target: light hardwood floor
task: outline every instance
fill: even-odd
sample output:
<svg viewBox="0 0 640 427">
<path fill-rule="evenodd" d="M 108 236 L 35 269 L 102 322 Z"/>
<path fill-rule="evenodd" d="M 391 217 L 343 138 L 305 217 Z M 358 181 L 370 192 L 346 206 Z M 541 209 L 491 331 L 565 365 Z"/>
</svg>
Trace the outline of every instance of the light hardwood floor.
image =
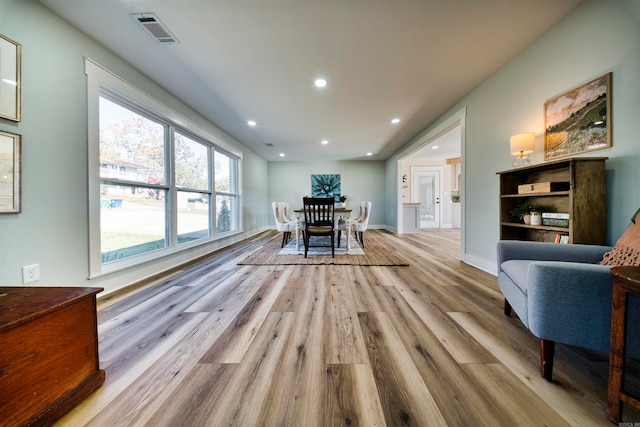
<svg viewBox="0 0 640 427">
<path fill-rule="evenodd" d="M 553 384 L 539 377 L 538 341 L 525 329 L 515 315 L 507 319 L 502 312 L 503 300 L 494 276 L 460 262 L 459 230 L 441 230 L 404 235 L 368 230 L 408 260 L 410 267 L 313 266 L 241 266 L 236 263 L 267 241 L 282 238 L 278 232 L 268 232 L 216 253 L 207 259 L 128 292 L 98 300 L 100 366 L 106 370 L 106 383 L 57 424 L 65 426 L 368 426 L 399 425 L 438 426 L 612 425 L 606 419 L 607 355 L 557 345 Z"/>
</svg>

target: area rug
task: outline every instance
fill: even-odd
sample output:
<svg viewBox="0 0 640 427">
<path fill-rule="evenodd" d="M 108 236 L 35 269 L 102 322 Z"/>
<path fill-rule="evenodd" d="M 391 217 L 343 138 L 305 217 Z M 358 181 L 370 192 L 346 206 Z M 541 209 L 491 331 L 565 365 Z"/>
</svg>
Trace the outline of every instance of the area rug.
<svg viewBox="0 0 640 427">
<path fill-rule="evenodd" d="M 372 236 L 365 234 L 365 249 L 361 248 L 356 239 L 352 238 L 350 251 L 346 253 L 346 243 L 343 236 L 340 247 L 335 247 L 335 257 L 331 257 L 331 247 L 310 247 L 307 259 L 304 255 L 304 244 L 300 241 L 300 251 L 296 252 L 294 237 L 284 248 L 281 248 L 281 237 L 273 239 L 238 263 L 242 265 L 348 265 L 377 266 L 409 266 L 407 262 L 383 245 Z M 325 244 L 323 241 L 317 244 Z"/>
<path fill-rule="evenodd" d="M 308 250 L 308 256 L 331 256 L 330 237 L 321 236 L 312 238 L 312 246 Z M 350 244 L 350 248 L 347 252 L 345 240 L 346 239 L 342 238 L 340 247 L 336 246 L 334 252 L 336 256 L 341 255 L 349 255 L 360 256 L 365 255 L 365 253 L 357 240 L 352 238 Z M 296 243 L 295 238 L 288 242 L 288 244 L 277 253 L 280 255 L 296 255 L 304 253 L 304 244 L 301 240 L 299 250 L 296 249 Z M 337 237 L 335 243 L 337 246 Z"/>
</svg>

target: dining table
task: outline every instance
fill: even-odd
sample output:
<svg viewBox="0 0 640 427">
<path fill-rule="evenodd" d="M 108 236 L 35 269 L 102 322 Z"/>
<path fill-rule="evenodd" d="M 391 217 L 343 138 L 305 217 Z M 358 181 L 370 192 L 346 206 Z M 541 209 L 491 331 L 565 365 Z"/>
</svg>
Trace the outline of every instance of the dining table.
<svg viewBox="0 0 640 427">
<path fill-rule="evenodd" d="M 348 253 L 351 248 L 350 240 L 351 230 L 351 222 L 350 218 L 352 209 L 345 207 L 335 207 L 334 210 L 334 215 L 336 222 L 335 228 L 337 229 L 337 223 L 338 219 L 344 219 L 347 225 L 346 238 L 346 252 Z M 294 210 L 296 226 L 296 251 L 300 253 L 300 245 L 299 241 L 300 233 L 301 216 L 304 216 L 304 208 Z"/>
</svg>

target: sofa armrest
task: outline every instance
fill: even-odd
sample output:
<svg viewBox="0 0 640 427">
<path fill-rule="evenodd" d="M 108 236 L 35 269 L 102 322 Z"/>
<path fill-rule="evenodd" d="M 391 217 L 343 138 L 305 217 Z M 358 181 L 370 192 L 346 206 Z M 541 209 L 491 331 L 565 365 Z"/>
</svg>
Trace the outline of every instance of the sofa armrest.
<svg viewBox="0 0 640 427">
<path fill-rule="evenodd" d="M 583 263 L 595 264 L 603 258 L 604 254 L 612 249 L 610 246 L 579 244 L 558 244 L 546 242 L 525 241 L 511 240 L 500 240 L 497 244 L 497 256 L 498 272 L 501 272 L 501 266 L 503 262 L 511 259 L 548 261 L 559 261 Z"/>
<path fill-rule="evenodd" d="M 612 291 L 612 280 L 608 266 L 570 262 L 543 261 L 530 263 L 528 274 L 528 325 L 532 333 L 540 338 L 607 352 L 609 345 Z"/>
</svg>

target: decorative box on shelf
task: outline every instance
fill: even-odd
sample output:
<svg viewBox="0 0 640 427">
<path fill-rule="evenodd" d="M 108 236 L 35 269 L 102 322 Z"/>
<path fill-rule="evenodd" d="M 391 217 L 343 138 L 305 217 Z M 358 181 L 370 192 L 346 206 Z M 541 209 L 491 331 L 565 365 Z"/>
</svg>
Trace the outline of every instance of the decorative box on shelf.
<svg viewBox="0 0 640 427">
<path fill-rule="evenodd" d="M 518 194 L 525 194 L 546 193 L 556 191 L 569 191 L 569 182 L 536 182 L 534 183 L 530 183 L 518 185 Z"/>
<path fill-rule="evenodd" d="M 569 228 L 569 220 L 570 216 L 569 213 L 542 212 L 542 225 L 547 226 L 560 227 Z"/>
</svg>

